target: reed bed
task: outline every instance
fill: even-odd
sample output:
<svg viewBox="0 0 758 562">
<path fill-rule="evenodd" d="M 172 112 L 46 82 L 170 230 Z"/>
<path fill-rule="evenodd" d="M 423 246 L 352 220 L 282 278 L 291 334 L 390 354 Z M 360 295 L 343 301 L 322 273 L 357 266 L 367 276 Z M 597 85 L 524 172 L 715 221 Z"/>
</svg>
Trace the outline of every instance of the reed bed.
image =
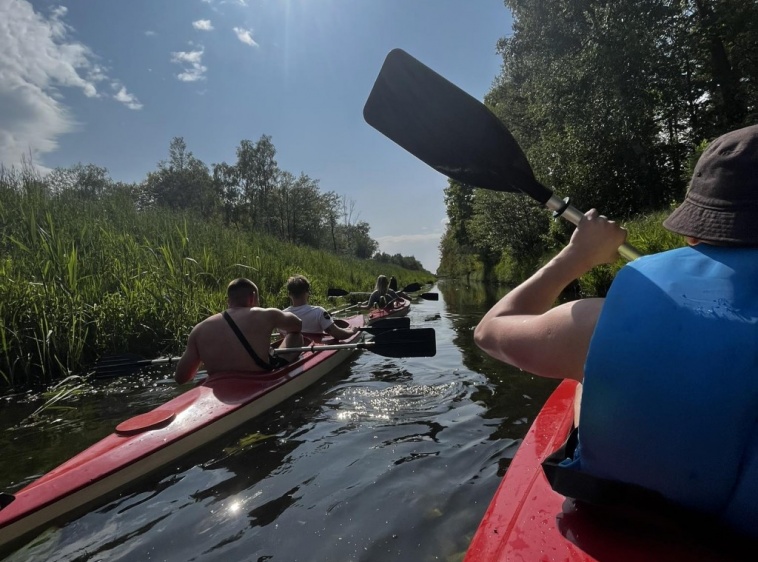
<svg viewBox="0 0 758 562">
<path fill-rule="evenodd" d="M 116 187 L 96 198 L 75 190 L 52 194 L 42 179 L 32 173 L 0 169 L 0 388 L 44 387 L 69 375 L 86 374 L 100 356 L 130 352 L 148 357 L 181 353 L 190 329 L 200 320 L 225 308 L 225 287 L 232 278 L 249 277 L 260 287 L 262 306 L 287 306 L 286 279 L 295 272 L 307 275 L 313 284 L 312 301 L 327 306 L 339 306 L 325 297 L 329 286 L 354 291 L 370 291 L 378 274 L 394 275 L 404 283 L 428 280 L 429 272 L 412 272 L 386 264 L 342 257 L 308 248 L 289 245 L 272 238 L 232 228 L 187 214 L 156 208 L 141 209 L 132 185 Z"/>
</svg>

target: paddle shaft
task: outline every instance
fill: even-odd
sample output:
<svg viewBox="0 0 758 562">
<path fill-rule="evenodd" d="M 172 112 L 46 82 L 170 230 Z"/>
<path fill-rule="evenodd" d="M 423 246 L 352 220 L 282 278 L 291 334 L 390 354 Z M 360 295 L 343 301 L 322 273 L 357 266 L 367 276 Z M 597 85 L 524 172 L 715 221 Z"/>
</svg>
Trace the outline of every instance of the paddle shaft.
<svg viewBox="0 0 758 562">
<path fill-rule="evenodd" d="M 566 200 L 562 199 L 555 195 L 552 195 L 545 204 L 548 209 L 553 211 L 555 216 L 559 216 L 577 226 L 585 215 Z M 628 261 L 631 261 L 641 257 L 642 253 L 628 243 L 624 243 L 618 249 L 619 254 Z"/>
</svg>

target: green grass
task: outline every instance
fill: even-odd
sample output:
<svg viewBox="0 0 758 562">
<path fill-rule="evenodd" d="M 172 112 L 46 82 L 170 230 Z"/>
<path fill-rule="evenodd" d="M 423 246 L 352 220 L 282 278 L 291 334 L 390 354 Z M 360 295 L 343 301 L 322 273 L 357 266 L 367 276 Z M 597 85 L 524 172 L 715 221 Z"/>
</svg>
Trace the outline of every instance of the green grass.
<svg viewBox="0 0 758 562">
<path fill-rule="evenodd" d="M 192 327 L 200 320 L 225 308 L 225 287 L 235 277 L 249 277 L 260 287 L 262 306 L 283 307 L 288 305 L 285 283 L 290 274 L 304 273 L 312 282 L 312 303 L 333 307 L 344 303 L 326 298 L 329 286 L 354 291 L 370 291 L 378 274 L 395 275 L 402 284 L 427 281 L 432 274 L 422 271 L 411 272 L 391 265 L 342 257 L 312 249 L 285 244 L 275 239 L 204 221 L 191 215 L 159 209 L 140 210 L 137 198 L 128 188 L 115 189 L 95 200 L 73 190 L 53 195 L 36 175 L 0 169 L 0 387 L 46 386 L 71 374 L 85 374 L 100 356 L 129 352 L 149 357 L 181 352 Z"/>
</svg>

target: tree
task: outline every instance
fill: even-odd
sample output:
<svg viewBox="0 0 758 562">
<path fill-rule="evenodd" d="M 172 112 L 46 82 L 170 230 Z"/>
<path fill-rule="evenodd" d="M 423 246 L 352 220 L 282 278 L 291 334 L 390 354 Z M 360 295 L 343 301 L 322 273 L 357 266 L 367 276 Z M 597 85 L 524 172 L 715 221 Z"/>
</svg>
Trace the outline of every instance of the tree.
<svg viewBox="0 0 758 562">
<path fill-rule="evenodd" d="M 254 143 L 248 140 L 242 140 L 237 150 L 236 176 L 249 220 L 249 224 L 252 228 L 265 232 L 270 232 L 274 229 L 270 222 L 270 217 L 277 214 L 273 212 L 273 199 L 272 195 L 276 187 L 278 177 L 281 172 L 275 159 L 276 151 L 270 136 L 262 135 L 258 141 Z"/>
<path fill-rule="evenodd" d="M 151 199 L 153 204 L 173 209 L 192 210 L 206 217 L 212 216 L 218 207 L 219 198 L 207 166 L 187 150 L 186 144 L 182 137 L 174 137 L 170 144 L 168 161 L 159 162 L 157 171 L 149 173 L 145 182 L 145 188 Z"/>
</svg>

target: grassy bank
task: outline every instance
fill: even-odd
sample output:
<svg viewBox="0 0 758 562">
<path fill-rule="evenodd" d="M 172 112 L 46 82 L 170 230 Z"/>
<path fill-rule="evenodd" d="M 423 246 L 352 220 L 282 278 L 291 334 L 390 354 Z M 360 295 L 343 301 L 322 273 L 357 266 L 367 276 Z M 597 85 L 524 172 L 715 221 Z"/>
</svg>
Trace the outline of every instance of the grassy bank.
<svg viewBox="0 0 758 562">
<path fill-rule="evenodd" d="M 181 352 L 191 327 L 202 318 L 225 308 L 225 285 L 235 277 L 248 277 L 258 284 L 263 306 L 287 306 L 285 279 L 296 272 L 308 276 L 313 285 L 312 301 L 329 307 L 340 304 L 326 298 L 327 287 L 365 291 L 371 289 L 378 274 L 394 275 L 403 284 L 431 279 L 429 272 L 413 272 L 367 260 L 350 259 L 307 248 L 292 246 L 272 238 L 228 228 L 217 222 L 202 221 L 191 215 L 158 209 L 140 210 L 132 186 L 119 186 L 96 198 L 74 190 L 54 194 L 35 176 L 0 170 L 0 388 L 45 385 L 70 373 L 83 374 L 103 355 L 130 352 L 148 357 Z"/>
</svg>

